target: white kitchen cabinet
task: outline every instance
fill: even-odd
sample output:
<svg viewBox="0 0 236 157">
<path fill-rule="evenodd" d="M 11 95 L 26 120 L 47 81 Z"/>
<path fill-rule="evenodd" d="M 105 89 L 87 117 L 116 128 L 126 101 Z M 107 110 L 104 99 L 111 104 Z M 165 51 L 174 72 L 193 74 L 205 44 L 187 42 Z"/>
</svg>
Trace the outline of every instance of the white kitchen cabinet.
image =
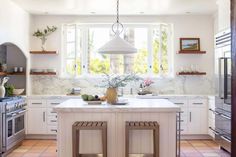
<svg viewBox="0 0 236 157">
<path fill-rule="evenodd" d="M 37 98 L 32 97 L 28 99 L 28 108 L 27 127 L 27 134 L 32 134 L 37 135 L 35 134 L 44 135 L 56 135 L 57 131 L 57 113 L 53 111 L 53 107 L 67 100 L 69 98 L 59 97 L 47 97 L 41 98 L 35 97 Z"/>
<path fill-rule="evenodd" d="M 196 107 L 190 107 L 189 110 L 189 115 L 188 130 L 188 134 L 208 134 L 208 130 L 207 125 L 208 127 L 207 109 L 203 107 L 204 108 Z"/>
<path fill-rule="evenodd" d="M 28 109 L 27 118 L 28 122 L 27 127 L 27 133 L 30 134 L 46 134 L 47 132 L 46 112 L 46 108 L 36 108 L 32 107 L 34 108 L 30 108 Z"/>
<path fill-rule="evenodd" d="M 208 108 L 207 99 L 198 99 L 196 98 L 192 99 L 190 98 L 184 99 L 180 97 L 181 98 L 170 99 L 170 101 L 179 106 L 180 106 L 181 110 L 181 119 L 180 117 L 181 123 L 181 134 L 184 135 L 195 135 L 208 134 Z"/>
</svg>

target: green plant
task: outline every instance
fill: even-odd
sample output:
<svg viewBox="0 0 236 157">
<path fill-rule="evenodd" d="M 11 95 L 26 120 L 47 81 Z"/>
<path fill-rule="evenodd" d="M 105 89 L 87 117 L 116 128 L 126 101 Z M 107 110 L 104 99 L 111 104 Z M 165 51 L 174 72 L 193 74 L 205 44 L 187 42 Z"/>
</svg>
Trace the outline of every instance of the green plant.
<svg viewBox="0 0 236 157">
<path fill-rule="evenodd" d="M 58 28 L 54 26 L 50 27 L 48 26 L 43 30 L 39 30 L 39 29 L 35 32 L 34 32 L 33 36 L 38 37 L 36 38 L 40 38 L 48 36 L 52 33 L 56 31 L 57 29 Z"/>
<path fill-rule="evenodd" d="M 121 75 L 111 75 L 105 74 L 105 79 L 102 80 L 102 85 L 101 83 L 100 87 L 111 88 L 125 87 L 129 82 L 142 80 L 142 78 L 141 78 L 135 74 Z"/>
<path fill-rule="evenodd" d="M 5 87 L 6 91 L 6 95 L 8 96 L 12 96 L 13 94 L 13 90 L 15 89 L 13 85 L 7 85 L 6 83 Z"/>
</svg>

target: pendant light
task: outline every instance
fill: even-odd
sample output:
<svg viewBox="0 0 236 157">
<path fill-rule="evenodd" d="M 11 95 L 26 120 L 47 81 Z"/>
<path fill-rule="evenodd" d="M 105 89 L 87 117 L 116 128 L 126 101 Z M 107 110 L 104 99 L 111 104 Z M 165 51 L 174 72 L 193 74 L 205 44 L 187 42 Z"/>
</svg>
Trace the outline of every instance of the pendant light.
<svg viewBox="0 0 236 157">
<path fill-rule="evenodd" d="M 117 18 L 116 22 L 112 25 L 112 30 L 114 33 L 115 34 L 113 39 L 111 40 L 99 49 L 98 52 L 102 54 L 132 54 L 137 52 L 137 49 L 134 47 L 129 43 L 120 37 L 120 35 L 123 31 L 124 30 L 124 26 L 119 22 L 119 0 L 117 0 Z"/>
</svg>

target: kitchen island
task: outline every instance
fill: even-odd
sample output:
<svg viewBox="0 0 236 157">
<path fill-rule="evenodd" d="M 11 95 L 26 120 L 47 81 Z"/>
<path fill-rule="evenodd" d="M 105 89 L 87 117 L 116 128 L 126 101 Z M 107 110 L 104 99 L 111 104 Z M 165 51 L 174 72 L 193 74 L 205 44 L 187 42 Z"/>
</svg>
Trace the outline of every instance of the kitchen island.
<svg viewBox="0 0 236 157">
<path fill-rule="evenodd" d="M 61 104 L 54 107 L 54 109 L 58 114 L 58 131 L 57 135 L 58 145 L 58 157 L 72 157 L 72 125 L 78 121 L 103 121 L 107 122 L 107 133 L 108 157 L 125 157 L 125 121 L 154 121 L 158 122 L 160 129 L 160 157 L 176 157 L 176 113 L 180 111 L 180 108 L 168 100 L 162 99 L 144 99 L 128 98 L 128 105 L 118 106 L 105 104 L 99 105 L 88 105 L 80 99 L 71 99 L 66 101 Z M 153 135 L 151 130 L 135 130 L 130 133 L 130 137 L 129 152 L 132 154 L 152 154 L 153 150 Z M 80 154 L 102 154 L 102 147 L 101 132 L 94 130 L 83 130 L 80 135 Z"/>
</svg>

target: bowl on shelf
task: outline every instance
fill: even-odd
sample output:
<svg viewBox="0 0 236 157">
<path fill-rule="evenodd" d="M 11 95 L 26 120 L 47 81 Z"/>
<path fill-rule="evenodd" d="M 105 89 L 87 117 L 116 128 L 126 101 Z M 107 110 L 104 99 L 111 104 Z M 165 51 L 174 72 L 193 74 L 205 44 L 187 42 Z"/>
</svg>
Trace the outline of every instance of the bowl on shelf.
<svg viewBox="0 0 236 157">
<path fill-rule="evenodd" d="M 24 91 L 26 89 L 13 89 L 13 95 L 17 95 L 15 96 L 21 95 Z"/>
</svg>

